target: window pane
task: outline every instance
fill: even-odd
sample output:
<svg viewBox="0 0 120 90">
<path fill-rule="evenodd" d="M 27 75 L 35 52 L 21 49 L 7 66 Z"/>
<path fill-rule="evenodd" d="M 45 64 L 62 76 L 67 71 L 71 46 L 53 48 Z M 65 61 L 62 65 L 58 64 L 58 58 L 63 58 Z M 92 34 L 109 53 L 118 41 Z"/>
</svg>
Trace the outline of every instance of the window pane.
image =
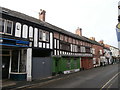
<svg viewBox="0 0 120 90">
<path fill-rule="evenodd" d="M 40 40 L 44 39 L 41 37 L 43 37 L 43 33 L 40 29 L 39 31 L 39 40 Z"/>
<path fill-rule="evenodd" d="M 33 38 L 33 27 L 30 26 L 29 29 L 29 38 Z"/>
<path fill-rule="evenodd" d="M 26 72 L 26 62 L 27 50 L 22 50 L 21 53 L 21 57 L 20 64 L 19 68 L 20 66 L 20 71 L 18 72 Z"/>
<path fill-rule="evenodd" d="M 7 30 L 4 32 L 10 34 L 12 33 L 12 25 L 13 25 L 11 21 L 7 21 Z"/>
<path fill-rule="evenodd" d="M 28 30 L 28 26 L 27 25 L 23 25 L 23 29 L 22 36 L 23 38 L 27 38 Z"/>
<path fill-rule="evenodd" d="M 46 39 L 46 34 L 47 33 L 43 32 L 43 41 L 47 40 Z"/>
<path fill-rule="evenodd" d="M 11 70 L 13 72 L 18 72 L 18 51 L 16 50 L 15 49 L 12 53 L 12 60 L 11 67 L 12 65 Z"/>
<path fill-rule="evenodd" d="M 15 33 L 16 38 L 17 37 L 21 37 L 21 24 L 17 22 L 16 24 Z"/>
<path fill-rule="evenodd" d="M 49 33 L 47 31 L 46 36 L 46 41 L 49 41 Z"/>
<path fill-rule="evenodd" d="M 4 27 L 5 23 L 5 21 L 6 20 L 0 19 L 0 32 L 4 32 L 4 31 L 5 25 Z"/>
</svg>

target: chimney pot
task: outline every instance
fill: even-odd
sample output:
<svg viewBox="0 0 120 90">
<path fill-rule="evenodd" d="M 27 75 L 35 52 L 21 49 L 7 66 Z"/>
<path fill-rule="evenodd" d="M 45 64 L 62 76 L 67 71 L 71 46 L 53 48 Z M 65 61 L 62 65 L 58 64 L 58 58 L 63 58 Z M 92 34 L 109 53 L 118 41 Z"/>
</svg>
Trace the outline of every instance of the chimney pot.
<svg viewBox="0 0 120 90">
<path fill-rule="evenodd" d="M 100 44 L 104 44 L 104 41 L 102 40 L 99 41 Z"/>
<path fill-rule="evenodd" d="M 46 11 L 41 9 L 40 10 L 39 15 L 39 19 L 43 21 L 45 21 L 45 15 Z"/>
<path fill-rule="evenodd" d="M 76 34 L 80 36 L 82 36 L 82 28 L 80 28 L 78 27 L 75 33 Z"/>
</svg>

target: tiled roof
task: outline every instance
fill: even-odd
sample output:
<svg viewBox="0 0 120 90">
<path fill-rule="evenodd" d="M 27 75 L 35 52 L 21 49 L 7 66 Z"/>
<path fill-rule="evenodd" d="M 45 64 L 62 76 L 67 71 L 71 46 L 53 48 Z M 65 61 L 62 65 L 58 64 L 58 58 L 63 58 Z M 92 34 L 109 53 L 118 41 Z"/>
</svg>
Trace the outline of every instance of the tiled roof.
<svg viewBox="0 0 120 90">
<path fill-rule="evenodd" d="M 0 13 L 3 13 L 14 17 L 19 18 L 23 20 L 25 20 L 39 25 L 52 29 L 54 31 L 62 33 L 77 39 L 81 39 L 80 40 L 88 42 L 94 44 L 100 45 L 98 42 L 91 40 L 86 37 L 82 36 L 79 36 L 70 32 L 56 26 L 51 24 L 44 21 L 42 21 L 33 17 L 29 16 L 19 12 L 11 10 L 6 8 L 0 7 Z"/>
</svg>

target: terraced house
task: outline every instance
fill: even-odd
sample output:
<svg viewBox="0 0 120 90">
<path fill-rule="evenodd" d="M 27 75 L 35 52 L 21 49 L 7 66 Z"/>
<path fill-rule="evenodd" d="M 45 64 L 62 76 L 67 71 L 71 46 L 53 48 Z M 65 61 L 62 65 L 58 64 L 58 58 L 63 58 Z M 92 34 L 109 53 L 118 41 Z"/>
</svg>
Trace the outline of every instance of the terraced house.
<svg viewBox="0 0 120 90">
<path fill-rule="evenodd" d="M 76 34 L 74 34 L 58 27 L 53 25 L 46 22 L 45 21 L 45 13 L 46 13 L 43 9 L 39 14 L 39 19 L 34 18 L 18 12 L 1 7 L 2 8 L 0 12 L 2 14 L 2 18 L 0 18 L 0 36 L 1 34 L 0 40 L 0 44 L 2 47 L 0 56 L 2 57 L 2 78 L 7 78 L 19 80 L 25 80 L 30 81 L 34 79 L 40 79 L 48 77 L 56 74 L 63 73 L 65 74 L 79 71 L 81 69 L 88 69 L 93 67 L 93 62 L 92 45 L 96 44 L 95 42 L 83 36 L 82 35 L 82 30 L 83 29 L 79 28 L 76 30 Z"/>
</svg>

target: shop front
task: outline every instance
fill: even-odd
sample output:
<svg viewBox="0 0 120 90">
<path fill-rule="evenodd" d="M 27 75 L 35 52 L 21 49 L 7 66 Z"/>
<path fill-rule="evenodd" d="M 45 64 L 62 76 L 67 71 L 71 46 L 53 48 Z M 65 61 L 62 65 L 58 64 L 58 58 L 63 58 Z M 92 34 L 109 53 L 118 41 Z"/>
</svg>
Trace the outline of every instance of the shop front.
<svg viewBox="0 0 120 90">
<path fill-rule="evenodd" d="M 2 47 L 0 50 L 1 53 L 0 56 L 2 59 L 1 58 L 2 66 L 2 79 L 8 79 L 21 80 L 25 80 L 26 78 L 26 64 L 27 50 L 29 43 L 28 41 L 17 40 L 13 39 L 1 38 L 2 42 L 1 44 L 0 42 L 0 46 Z"/>
</svg>

